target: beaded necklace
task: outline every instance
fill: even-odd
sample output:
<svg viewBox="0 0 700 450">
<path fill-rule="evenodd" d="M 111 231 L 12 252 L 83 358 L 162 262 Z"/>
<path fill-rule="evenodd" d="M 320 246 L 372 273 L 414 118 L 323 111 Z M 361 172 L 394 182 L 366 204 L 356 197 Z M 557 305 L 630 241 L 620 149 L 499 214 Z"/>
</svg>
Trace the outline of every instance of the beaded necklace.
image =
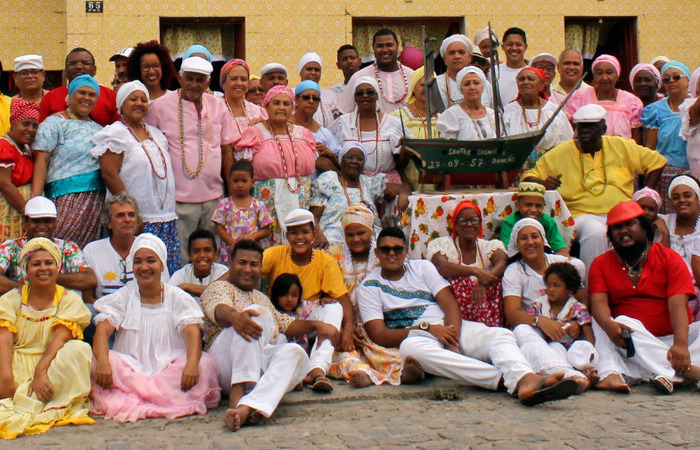
<svg viewBox="0 0 700 450">
<path fill-rule="evenodd" d="M 471 109 L 463 102 L 459 104 L 465 111 L 467 115 L 471 120 L 474 128 L 478 135 L 480 140 L 488 139 L 487 131 L 482 124 L 478 120 L 473 118 L 471 114 Z M 485 116 L 493 130 L 495 129 L 494 125 L 489 115 L 487 113 Z"/>
<path fill-rule="evenodd" d="M 180 149 L 182 165 L 184 174 L 187 178 L 192 179 L 197 178 L 203 169 L 207 159 L 208 153 L 208 147 L 203 153 L 202 120 L 202 110 L 195 107 L 197 111 L 197 129 L 198 151 L 198 160 L 197 169 L 193 171 L 187 163 L 185 156 L 185 143 L 184 134 L 183 111 L 183 105 L 181 93 L 181 90 L 178 90 L 178 121 L 180 137 Z M 202 109 L 204 106 L 204 101 L 202 98 Z"/>
<path fill-rule="evenodd" d="M 293 188 L 289 181 L 290 176 L 288 171 L 286 158 L 280 142 L 273 130 L 271 125 L 268 119 L 265 123 L 276 144 L 280 156 L 284 174 L 284 176 L 288 190 L 292 193 L 297 193 L 301 190 L 300 165 L 299 156 L 294 144 L 291 134 L 289 130 L 289 125 L 285 123 L 286 134 L 290 142 L 292 151 L 295 159 L 295 163 L 297 187 Z"/>
<path fill-rule="evenodd" d="M 378 116 L 375 111 L 375 122 L 376 126 L 375 135 L 375 144 L 373 152 L 367 151 L 367 155 L 375 155 L 375 167 L 373 173 L 378 173 L 379 161 L 378 149 L 379 141 L 379 128 L 380 128 Z M 359 111 L 356 116 L 356 127 L 358 131 L 358 141 L 363 143 L 366 142 L 362 140 L 362 132 L 360 124 L 360 116 Z"/>
<path fill-rule="evenodd" d="M 446 72 L 445 74 L 445 78 L 446 96 L 448 104 L 447 107 L 451 106 L 457 103 L 459 101 L 455 101 L 451 96 L 450 91 L 450 80 L 449 76 Z"/>
<path fill-rule="evenodd" d="M 409 113 L 415 117 L 421 119 L 421 124 L 424 130 L 424 138 L 427 139 L 428 133 L 428 124 L 427 111 L 425 116 L 421 115 L 415 103 L 408 106 Z M 433 115 L 430 119 L 430 124 L 431 130 L 433 125 L 432 122 L 432 118 L 437 116 Z M 410 109 L 413 108 L 413 111 Z"/>
<path fill-rule="evenodd" d="M 156 141 L 152 136 L 145 125 L 141 122 L 141 126 L 146 133 L 147 139 L 143 141 L 140 141 L 131 128 L 123 119 L 122 121 L 127 129 L 137 142 L 139 142 L 150 164 L 152 175 L 153 176 L 161 180 L 166 180 L 167 176 L 167 161 L 164 153 Z M 155 145 L 158 150 L 164 170 L 162 175 L 158 173 L 150 154 L 145 144 L 146 140 L 150 140 Z M 166 186 L 165 193 L 162 198 L 157 187 L 158 183 L 154 178 L 154 187 L 162 210 L 168 195 L 167 184 Z"/>
<path fill-rule="evenodd" d="M 408 95 L 409 91 L 409 84 L 405 73 L 402 66 L 399 62 L 399 70 L 401 74 L 403 80 L 405 91 L 402 97 L 396 100 L 390 100 L 388 96 L 385 96 L 382 92 L 382 84 L 381 80 L 379 76 L 379 70 L 376 62 L 373 64 L 375 77 L 377 81 L 380 93 L 380 95 L 386 99 L 390 103 L 400 103 L 405 100 Z"/>
<path fill-rule="evenodd" d="M 522 117 L 527 127 L 530 129 L 537 127 L 539 124 L 541 116 L 541 111 L 542 109 L 541 104 L 538 100 L 537 111 L 537 117 L 535 121 L 534 122 L 528 121 L 526 111 L 525 105 L 521 103 L 522 111 L 521 109 Z"/>
<path fill-rule="evenodd" d="M 348 189 L 344 178 L 342 175 L 338 175 L 340 180 L 347 200 L 348 206 L 352 205 L 353 203 L 351 200 L 347 189 Z M 358 186 L 360 194 L 360 202 L 364 202 L 364 198 L 362 185 L 358 178 Z"/>
<path fill-rule="evenodd" d="M 229 104 L 228 100 L 225 99 L 225 103 L 229 112 L 230 112 L 233 118 L 239 133 L 239 135 L 243 133 L 238 122 L 237 118 L 234 114 Z M 244 100 L 242 104 L 243 106 L 243 110 L 245 119 L 247 124 L 250 125 L 251 119 L 248 117 L 245 106 L 245 102 Z"/>
<path fill-rule="evenodd" d="M 74 114 L 70 108 L 69 107 L 66 111 L 70 118 L 74 120 L 81 121 L 92 122 L 93 120 L 88 114 L 88 119 L 81 119 Z"/>
</svg>

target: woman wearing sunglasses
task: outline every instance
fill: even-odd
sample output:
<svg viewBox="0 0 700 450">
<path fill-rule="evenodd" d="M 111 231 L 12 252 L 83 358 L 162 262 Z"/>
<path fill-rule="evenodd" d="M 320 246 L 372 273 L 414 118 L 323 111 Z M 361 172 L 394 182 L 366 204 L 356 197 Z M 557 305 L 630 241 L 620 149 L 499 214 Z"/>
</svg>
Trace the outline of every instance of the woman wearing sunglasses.
<svg viewBox="0 0 700 450">
<path fill-rule="evenodd" d="M 503 326 L 503 309 L 501 299 L 501 280 L 507 264 L 506 248 L 500 240 L 483 240 L 482 219 L 480 208 L 470 200 L 463 200 L 457 204 L 449 217 L 449 227 L 452 231 L 452 236 L 441 237 L 430 242 L 427 248 L 427 258 L 433 262 L 440 274 L 450 282 L 455 297 L 459 304 L 463 319 L 473 321 L 481 322 L 489 326 Z"/>
<path fill-rule="evenodd" d="M 321 95 L 322 91 L 318 83 L 312 80 L 304 80 L 295 88 L 296 106 L 291 122 L 297 125 L 303 126 L 313 133 L 316 140 L 316 148 L 318 155 L 316 164 L 319 172 L 324 172 L 328 170 L 338 171 L 339 167 L 337 155 L 341 147 L 334 135 L 330 131 L 315 120 L 314 117 L 321 104 Z"/>
<path fill-rule="evenodd" d="M 382 112 L 378 102 L 379 85 L 374 77 L 359 77 L 355 85 L 354 95 L 355 107 L 353 111 L 338 118 L 329 128 L 340 142 L 351 141 L 359 141 L 366 150 L 365 164 L 363 174 L 368 175 L 374 175 L 380 173 L 386 173 L 388 183 L 402 183 L 402 177 L 398 171 L 397 163 L 400 152 L 400 140 L 404 137 L 413 138 L 412 133 L 402 125 L 400 119 Z"/>
<path fill-rule="evenodd" d="M 657 189 L 664 200 L 664 204 L 660 212 L 667 213 L 671 212 L 671 204 L 668 198 L 668 187 L 671 179 L 677 175 L 689 173 L 689 164 L 687 156 L 687 142 L 680 137 L 682 122 L 679 107 L 688 97 L 690 71 L 688 67 L 679 61 L 670 61 L 662 67 L 662 81 L 667 93 L 667 97 L 651 104 L 644 108 L 642 119 L 645 129 L 645 146 L 656 150 L 669 160 L 663 171 L 661 179 Z"/>
</svg>

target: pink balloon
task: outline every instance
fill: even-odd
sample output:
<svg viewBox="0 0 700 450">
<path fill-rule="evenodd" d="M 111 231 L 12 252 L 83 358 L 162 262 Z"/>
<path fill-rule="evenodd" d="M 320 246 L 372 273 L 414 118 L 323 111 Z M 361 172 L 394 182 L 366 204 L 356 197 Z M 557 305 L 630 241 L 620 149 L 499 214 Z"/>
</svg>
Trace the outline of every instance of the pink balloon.
<svg viewBox="0 0 700 450">
<path fill-rule="evenodd" d="M 421 50 L 413 46 L 409 45 L 404 45 L 402 53 L 400 57 L 401 63 L 405 65 L 414 70 L 415 70 L 423 66 L 423 59 L 424 55 Z"/>
</svg>

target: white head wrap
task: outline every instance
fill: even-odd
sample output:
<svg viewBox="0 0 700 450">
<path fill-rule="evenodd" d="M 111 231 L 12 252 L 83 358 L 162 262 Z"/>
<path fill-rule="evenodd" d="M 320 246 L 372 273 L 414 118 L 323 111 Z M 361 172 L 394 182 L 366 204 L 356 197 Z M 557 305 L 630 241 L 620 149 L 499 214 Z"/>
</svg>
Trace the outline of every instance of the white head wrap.
<svg viewBox="0 0 700 450">
<path fill-rule="evenodd" d="M 143 233 L 137 236 L 132 244 L 129 255 L 132 261 L 136 252 L 140 249 L 145 248 L 152 250 L 157 255 L 164 267 L 164 270 L 167 270 L 167 249 L 162 240 L 153 234 L 149 233 Z"/>
<path fill-rule="evenodd" d="M 478 30 L 475 34 L 474 40 L 474 44 L 478 46 L 481 42 L 489 37 L 489 31 L 488 27 L 485 27 L 485 28 Z M 493 30 L 492 31 L 492 40 L 498 44 L 498 38 Z"/>
<path fill-rule="evenodd" d="M 471 41 L 467 36 L 460 34 L 455 34 L 450 36 L 443 40 L 440 46 L 439 50 L 441 57 L 444 57 L 448 46 L 453 43 L 458 42 L 463 43 L 466 47 L 468 53 L 471 54 L 473 51 L 473 45 Z"/>
<path fill-rule="evenodd" d="M 188 72 L 193 73 L 197 73 L 205 75 L 210 76 L 213 70 L 213 67 L 211 63 L 205 59 L 198 57 L 189 57 L 182 62 L 180 70 L 180 73 Z"/>
<path fill-rule="evenodd" d="M 318 63 L 321 68 L 323 67 L 322 63 L 322 59 L 316 52 L 310 52 L 303 55 L 298 64 L 298 72 L 300 73 L 304 66 L 310 62 L 314 62 Z"/>
<path fill-rule="evenodd" d="M 544 228 L 540 222 L 534 219 L 530 218 L 522 218 L 515 224 L 512 230 L 507 250 L 508 256 L 511 257 L 519 253 L 517 246 L 517 239 L 519 231 L 526 226 L 533 226 L 538 230 L 542 237 L 545 246 L 549 247 L 549 245 Z"/>
<path fill-rule="evenodd" d="M 150 105 L 150 96 L 147 88 L 142 82 L 138 80 L 134 80 L 126 83 L 121 86 L 117 92 L 116 99 L 116 105 L 118 109 L 119 114 L 123 113 L 122 112 L 122 106 L 124 102 L 133 92 L 140 91 L 144 92 L 146 96 L 148 102 Z"/>
<path fill-rule="evenodd" d="M 457 84 L 461 89 L 462 82 L 464 77 L 469 74 L 474 74 L 478 75 L 485 89 L 487 82 L 484 73 L 481 69 L 474 66 L 466 66 L 459 71 L 456 76 L 456 80 Z"/>
<path fill-rule="evenodd" d="M 668 188 L 668 195 L 669 199 L 672 199 L 672 192 L 674 188 L 680 185 L 686 186 L 693 190 L 698 198 L 700 200 L 700 187 L 695 180 L 685 175 L 680 175 L 682 176 L 675 177 L 671 182 Z"/>
<path fill-rule="evenodd" d="M 352 149 L 357 149 L 361 150 L 366 159 L 367 155 L 365 148 L 359 141 L 351 140 L 346 140 L 343 144 L 341 149 L 337 155 L 338 161 L 342 164 L 342 158 Z"/>
<path fill-rule="evenodd" d="M 379 86 L 377 81 L 374 77 L 368 76 L 364 76 L 357 79 L 354 87 L 353 92 L 357 90 L 357 87 L 361 85 L 362 84 L 369 84 L 376 90 L 378 95 L 379 93 Z M 379 104 L 379 100 L 378 98 L 378 102 Z"/>
</svg>

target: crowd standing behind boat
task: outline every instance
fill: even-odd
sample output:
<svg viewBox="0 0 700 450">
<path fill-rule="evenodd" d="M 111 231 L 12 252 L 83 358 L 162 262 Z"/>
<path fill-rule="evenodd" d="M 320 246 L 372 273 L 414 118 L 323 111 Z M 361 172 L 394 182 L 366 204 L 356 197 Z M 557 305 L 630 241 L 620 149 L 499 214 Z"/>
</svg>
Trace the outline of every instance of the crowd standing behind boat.
<svg viewBox="0 0 700 450">
<path fill-rule="evenodd" d="M 601 54 L 592 63 L 592 84 L 580 83 L 585 61 L 577 48 L 527 57 L 527 32 L 514 26 L 499 37 L 487 27 L 471 38 L 460 34 L 446 36 L 438 50 L 447 70 L 439 76 L 402 63 L 399 36 L 383 28 L 372 37 L 373 61 L 364 67 L 354 46 L 342 45 L 336 54 L 343 81 L 325 90 L 320 81 L 330 66 L 314 51 L 304 54 L 294 72 L 274 61 L 253 74 L 245 60 L 231 59 L 219 69 L 219 86 L 212 85 L 212 54 L 194 42 L 177 69 L 168 49 L 155 40 L 116 52 L 113 90 L 96 82 L 96 60 L 87 48 L 73 48 L 65 58 L 66 85 L 47 92 L 42 56 L 29 54 L 14 60 L 15 97 L 0 96 L 0 437 L 7 439 L 46 432 L 51 426 L 91 424 L 97 416 L 122 422 L 206 413 L 228 397 L 223 421 L 233 432 L 271 417 L 286 392 L 308 388 L 323 395 L 334 390 L 333 378 L 361 389 L 372 384 L 412 384 L 432 374 L 492 390 L 505 389 L 527 407 L 600 389 L 629 394 L 632 384 L 649 382 L 664 395 L 687 383 L 700 390 L 700 305 L 696 296 L 700 265 L 700 168 L 700 70 L 662 56 L 624 73 L 616 56 Z M 504 138 L 540 130 L 550 124 L 524 164 L 511 212 L 493 239 L 484 239 L 484 211 L 468 198 L 451 207 L 444 220 L 449 234 L 430 240 L 425 259 L 410 259 L 401 218 L 410 219 L 409 194 L 422 183 L 416 165 L 402 146 L 403 140 L 433 138 L 473 141 Z M 556 189 L 573 216 L 576 244 L 566 242 L 544 204 L 546 191 Z M 429 108 L 430 89 L 443 101 L 441 113 Z M 618 88 L 620 78 L 628 76 L 633 92 Z M 500 48 L 506 61 L 492 65 Z"/>
</svg>

